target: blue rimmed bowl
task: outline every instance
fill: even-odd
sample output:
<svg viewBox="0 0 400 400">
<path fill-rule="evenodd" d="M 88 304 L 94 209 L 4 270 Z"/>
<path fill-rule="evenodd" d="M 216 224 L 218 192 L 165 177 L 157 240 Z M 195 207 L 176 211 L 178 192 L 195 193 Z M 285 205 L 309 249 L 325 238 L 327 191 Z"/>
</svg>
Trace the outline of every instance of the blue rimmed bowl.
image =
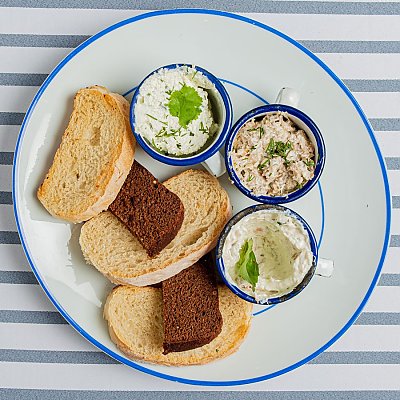
<svg viewBox="0 0 400 400">
<path fill-rule="evenodd" d="M 258 204 L 246 208 L 241 211 L 231 218 L 224 228 L 220 236 L 216 249 L 216 262 L 218 271 L 222 279 L 231 291 L 244 300 L 255 304 L 264 305 L 271 305 L 280 303 L 288 300 L 299 294 L 309 283 L 314 275 L 318 261 L 318 248 L 315 236 L 310 226 L 299 214 L 288 208 L 280 205 Z M 303 226 L 309 237 L 311 251 L 313 255 L 313 262 L 309 270 L 300 283 L 290 292 L 281 296 L 268 299 L 267 301 L 261 303 L 256 301 L 254 297 L 246 293 L 240 289 L 229 280 L 226 275 L 226 271 L 223 258 L 223 250 L 227 237 L 233 226 L 237 224 L 240 220 L 248 215 L 262 210 L 266 210 L 280 212 L 294 218 Z"/>
<path fill-rule="evenodd" d="M 280 104 L 270 104 L 255 108 L 243 115 L 235 124 L 228 135 L 225 148 L 225 156 L 226 168 L 232 181 L 240 191 L 248 197 L 258 202 L 266 204 L 278 204 L 287 203 L 299 199 L 311 190 L 318 181 L 322 173 L 325 163 L 325 157 L 326 153 L 325 144 L 321 133 L 319 129 L 312 119 L 303 112 L 298 109 L 291 106 Z M 276 196 L 256 195 L 242 183 L 233 166 L 230 154 L 237 134 L 244 124 L 253 119 L 263 118 L 268 113 L 283 112 L 287 113 L 292 122 L 306 133 L 315 149 L 315 158 L 314 156 L 315 169 L 313 178 L 307 182 L 304 186 L 284 196 Z"/>
<path fill-rule="evenodd" d="M 144 78 L 137 88 L 132 99 L 130 109 L 130 120 L 131 128 L 139 144 L 150 156 L 159 161 L 169 165 L 180 166 L 189 166 L 204 162 L 218 151 L 224 144 L 232 125 L 233 112 L 231 100 L 225 88 L 219 79 L 211 73 L 203 68 L 191 64 L 177 63 L 159 67 Z M 135 107 L 137 102 L 141 87 L 146 80 L 151 76 L 155 74 L 162 69 L 174 69 L 183 66 L 188 66 L 202 73 L 214 86 L 216 90 L 208 91 L 212 108 L 212 113 L 218 124 L 218 129 L 214 136 L 214 140 L 203 150 L 193 155 L 185 156 L 175 156 L 162 154 L 155 149 L 136 129 L 135 116 Z"/>
</svg>

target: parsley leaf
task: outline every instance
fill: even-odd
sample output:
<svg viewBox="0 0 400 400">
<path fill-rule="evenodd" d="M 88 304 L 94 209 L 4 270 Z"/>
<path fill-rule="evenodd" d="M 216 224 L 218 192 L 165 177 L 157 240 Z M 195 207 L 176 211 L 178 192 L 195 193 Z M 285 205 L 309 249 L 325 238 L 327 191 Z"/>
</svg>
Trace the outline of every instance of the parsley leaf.
<svg viewBox="0 0 400 400">
<path fill-rule="evenodd" d="M 253 239 L 249 239 L 244 242 L 241 248 L 239 254 L 239 260 L 236 264 L 236 268 L 238 269 L 238 275 L 243 279 L 251 284 L 254 291 L 259 275 L 259 269 L 258 264 L 256 260 L 255 255 L 252 249 L 253 247 Z"/>
<path fill-rule="evenodd" d="M 307 161 L 304 161 L 303 159 L 304 164 L 308 167 L 314 166 L 315 164 L 313 160 L 311 159 Z"/>
<path fill-rule="evenodd" d="M 202 103 L 202 99 L 194 88 L 189 86 L 183 85 L 181 89 L 173 92 L 170 97 L 168 105 L 169 111 L 171 115 L 179 118 L 179 123 L 181 126 L 186 128 L 191 121 L 196 119 L 199 115 L 201 111 L 200 107 Z"/>
</svg>

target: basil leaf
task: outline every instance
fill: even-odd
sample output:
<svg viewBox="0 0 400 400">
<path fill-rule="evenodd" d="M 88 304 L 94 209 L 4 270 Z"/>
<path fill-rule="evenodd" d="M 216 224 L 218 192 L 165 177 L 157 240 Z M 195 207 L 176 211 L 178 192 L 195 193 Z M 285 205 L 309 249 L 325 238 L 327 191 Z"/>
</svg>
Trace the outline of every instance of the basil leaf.
<svg viewBox="0 0 400 400">
<path fill-rule="evenodd" d="M 238 271 L 238 275 L 243 279 L 252 285 L 253 291 L 258 280 L 259 274 L 259 269 L 257 261 L 254 253 L 252 249 L 253 247 L 253 241 L 254 240 L 250 239 L 245 241 L 240 250 L 239 255 L 239 260 L 236 265 Z"/>
</svg>

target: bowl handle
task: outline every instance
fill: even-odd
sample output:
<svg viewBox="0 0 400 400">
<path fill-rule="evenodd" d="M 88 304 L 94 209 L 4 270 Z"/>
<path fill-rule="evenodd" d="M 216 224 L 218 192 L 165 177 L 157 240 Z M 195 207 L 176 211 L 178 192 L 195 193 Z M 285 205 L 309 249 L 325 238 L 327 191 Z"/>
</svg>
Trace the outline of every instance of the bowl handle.
<svg viewBox="0 0 400 400">
<path fill-rule="evenodd" d="M 295 89 L 287 87 L 283 87 L 279 92 L 276 99 L 275 103 L 277 104 L 281 104 L 288 105 L 293 107 L 297 107 L 300 99 L 300 94 Z"/>
<path fill-rule="evenodd" d="M 211 174 L 217 178 L 224 174 L 226 171 L 224 159 L 220 152 L 216 152 L 214 155 L 202 162 L 202 164 L 210 174 Z"/>
<path fill-rule="evenodd" d="M 329 259 L 319 258 L 318 261 L 316 269 L 315 274 L 320 276 L 329 278 L 332 276 L 334 268 L 334 261 Z"/>
</svg>

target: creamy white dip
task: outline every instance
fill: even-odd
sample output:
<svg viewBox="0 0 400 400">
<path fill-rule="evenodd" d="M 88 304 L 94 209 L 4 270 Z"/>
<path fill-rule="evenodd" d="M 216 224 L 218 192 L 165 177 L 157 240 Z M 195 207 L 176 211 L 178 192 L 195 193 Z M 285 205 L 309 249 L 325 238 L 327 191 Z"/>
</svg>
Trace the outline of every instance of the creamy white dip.
<svg viewBox="0 0 400 400">
<path fill-rule="evenodd" d="M 263 303 L 270 298 L 279 297 L 291 292 L 303 279 L 312 266 L 313 260 L 309 237 L 305 229 L 298 220 L 287 213 L 274 210 L 261 210 L 250 214 L 238 221 L 231 229 L 225 241 L 222 254 L 227 280 L 232 284 L 255 298 L 257 302 Z M 254 255 L 258 265 L 259 273 L 258 279 L 253 291 L 253 286 L 239 275 L 239 255 L 242 247 L 248 239 L 252 239 Z"/>
<path fill-rule="evenodd" d="M 218 127 L 213 118 L 208 91 L 216 90 L 212 82 L 199 71 L 186 65 L 172 69 L 161 69 L 145 80 L 141 86 L 134 111 L 135 119 L 135 130 L 143 137 L 158 151 L 173 156 L 181 156 L 194 154 L 204 147 L 209 140 L 216 132 Z M 182 90 L 184 86 L 194 89 L 201 100 L 201 105 L 199 100 L 199 114 L 184 127 L 179 118 L 171 114 L 169 106 L 172 93 Z"/>
<path fill-rule="evenodd" d="M 242 184 L 256 195 L 279 196 L 284 196 L 302 187 L 305 183 L 313 178 L 315 169 L 315 150 L 310 140 L 304 131 L 295 125 L 290 119 L 287 113 L 277 112 L 268 114 L 260 120 L 252 119 L 241 127 L 235 138 L 230 155 L 234 169 Z"/>
</svg>

